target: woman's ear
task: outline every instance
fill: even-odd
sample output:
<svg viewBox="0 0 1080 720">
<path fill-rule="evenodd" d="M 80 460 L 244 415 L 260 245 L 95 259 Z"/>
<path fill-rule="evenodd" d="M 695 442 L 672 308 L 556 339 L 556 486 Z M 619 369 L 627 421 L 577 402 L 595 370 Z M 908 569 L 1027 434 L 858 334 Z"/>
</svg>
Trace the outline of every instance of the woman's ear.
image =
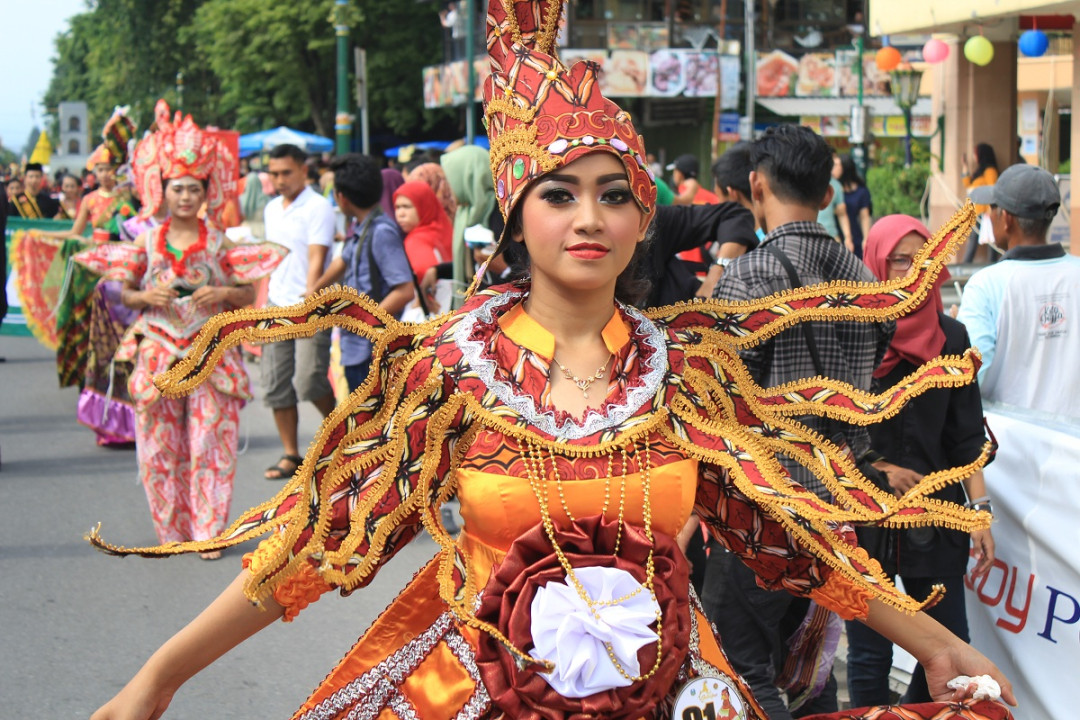
<svg viewBox="0 0 1080 720">
<path fill-rule="evenodd" d="M 653 213 L 647 214 L 642 212 L 639 224 L 638 240 L 636 241 L 639 243 L 643 242 L 647 234 L 652 221 L 655 217 L 656 212 L 654 207 Z"/>
<path fill-rule="evenodd" d="M 509 222 L 510 238 L 513 242 L 520 243 L 524 243 L 524 239 L 523 224 L 521 220 L 521 214 L 518 212 L 512 212 Z"/>
</svg>

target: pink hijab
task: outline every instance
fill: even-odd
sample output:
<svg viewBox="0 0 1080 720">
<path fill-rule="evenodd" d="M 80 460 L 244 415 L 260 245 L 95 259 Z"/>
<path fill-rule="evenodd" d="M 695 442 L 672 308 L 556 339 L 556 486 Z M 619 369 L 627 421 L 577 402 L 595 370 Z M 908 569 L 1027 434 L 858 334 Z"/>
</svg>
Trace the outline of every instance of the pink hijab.
<svg viewBox="0 0 1080 720">
<path fill-rule="evenodd" d="M 938 316 L 944 310 L 940 289 L 951 277 L 944 268 L 924 301 L 913 311 L 897 320 L 895 334 L 881 364 L 873 373 L 874 377 L 884 377 L 895 368 L 901 359 L 920 365 L 939 355 L 945 343 L 945 335 Z M 881 218 L 871 228 L 864 244 L 864 263 L 879 280 L 888 280 L 888 258 L 902 238 L 911 233 L 915 233 L 927 240 L 931 234 L 920 221 L 905 215 L 895 214 Z"/>
<path fill-rule="evenodd" d="M 453 222 L 456 213 L 457 203 L 451 187 L 443 169 L 439 163 L 425 163 L 418 166 L 408 173 L 407 182 L 419 181 L 428 184 L 434 192 L 441 206 L 451 223 Z"/>
</svg>

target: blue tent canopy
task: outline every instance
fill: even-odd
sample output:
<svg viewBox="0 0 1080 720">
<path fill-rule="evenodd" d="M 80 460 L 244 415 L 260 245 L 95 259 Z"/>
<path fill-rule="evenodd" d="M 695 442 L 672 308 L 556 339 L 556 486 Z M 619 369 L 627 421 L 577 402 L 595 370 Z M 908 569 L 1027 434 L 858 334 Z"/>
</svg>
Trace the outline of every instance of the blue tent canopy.
<svg viewBox="0 0 1080 720">
<path fill-rule="evenodd" d="M 451 141 L 424 141 L 402 145 L 385 150 L 383 154 L 387 157 L 397 158 L 400 152 L 406 148 L 412 147 L 416 150 L 426 150 L 430 149 L 445 150 L 451 143 Z M 486 149 L 490 147 L 487 135 L 476 135 L 473 144 Z"/>
<path fill-rule="evenodd" d="M 333 152 L 335 145 L 334 141 L 324 137 L 291 129 L 283 126 L 240 136 L 239 141 L 239 151 L 241 157 L 246 157 L 270 150 L 278 145 L 287 144 L 293 144 L 310 153 Z"/>
</svg>

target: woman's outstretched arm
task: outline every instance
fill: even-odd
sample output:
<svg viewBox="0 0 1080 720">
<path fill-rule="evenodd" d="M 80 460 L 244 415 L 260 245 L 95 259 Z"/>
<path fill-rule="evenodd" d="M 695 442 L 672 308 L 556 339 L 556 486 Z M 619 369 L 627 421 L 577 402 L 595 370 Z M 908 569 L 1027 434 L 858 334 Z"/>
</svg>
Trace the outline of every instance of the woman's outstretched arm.
<svg viewBox="0 0 1080 720">
<path fill-rule="evenodd" d="M 227 652 L 281 617 L 284 609 L 272 600 L 266 601 L 264 610 L 257 607 L 244 596 L 243 587 L 249 576 L 245 569 L 204 611 L 160 647 L 121 691 L 93 715 L 91 720 L 155 720 L 163 715 L 176 691 L 189 679 Z"/>
<path fill-rule="evenodd" d="M 869 612 L 864 622 L 878 633 L 904 648 L 916 658 L 925 670 L 928 689 L 936 701 L 956 701 L 968 695 L 968 689 L 953 691 L 947 687 L 947 682 L 960 675 L 974 676 L 987 674 L 999 683 L 1003 700 L 1011 705 L 1016 706 L 1016 700 L 1009 682 L 995 664 L 971 646 L 958 638 L 938 622 L 924 612 L 909 615 L 876 599 L 869 601 Z"/>
</svg>

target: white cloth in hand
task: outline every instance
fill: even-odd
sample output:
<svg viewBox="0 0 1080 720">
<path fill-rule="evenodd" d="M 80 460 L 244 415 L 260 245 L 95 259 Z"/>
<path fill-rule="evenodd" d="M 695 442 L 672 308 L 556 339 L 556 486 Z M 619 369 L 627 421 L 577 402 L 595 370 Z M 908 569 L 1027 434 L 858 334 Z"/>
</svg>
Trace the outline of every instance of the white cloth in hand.
<svg viewBox="0 0 1080 720">
<path fill-rule="evenodd" d="M 961 675 L 947 682 L 947 687 L 954 690 L 963 690 L 973 683 L 977 685 L 972 698 L 977 701 L 982 700 L 1000 701 L 1001 693 L 1000 685 L 989 675 L 983 675 L 972 677 Z"/>
<path fill-rule="evenodd" d="M 560 695 L 570 698 L 581 698 L 611 689 L 630 685 L 631 681 L 622 675 L 611 661 L 605 643 L 610 645 L 623 670 L 630 676 L 641 675 L 637 654 L 640 648 L 659 639 L 650 626 L 657 620 L 659 606 L 648 591 L 629 573 L 623 570 L 595 566 L 575 569 L 574 573 L 594 603 L 613 600 L 636 592 L 633 596 L 616 605 L 597 607 L 598 619 L 575 589 L 565 582 L 552 582 L 537 590 L 531 605 L 531 629 L 534 646 L 530 653 L 535 658 L 553 661 L 556 669 L 542 676 Z"/>
</svg>

